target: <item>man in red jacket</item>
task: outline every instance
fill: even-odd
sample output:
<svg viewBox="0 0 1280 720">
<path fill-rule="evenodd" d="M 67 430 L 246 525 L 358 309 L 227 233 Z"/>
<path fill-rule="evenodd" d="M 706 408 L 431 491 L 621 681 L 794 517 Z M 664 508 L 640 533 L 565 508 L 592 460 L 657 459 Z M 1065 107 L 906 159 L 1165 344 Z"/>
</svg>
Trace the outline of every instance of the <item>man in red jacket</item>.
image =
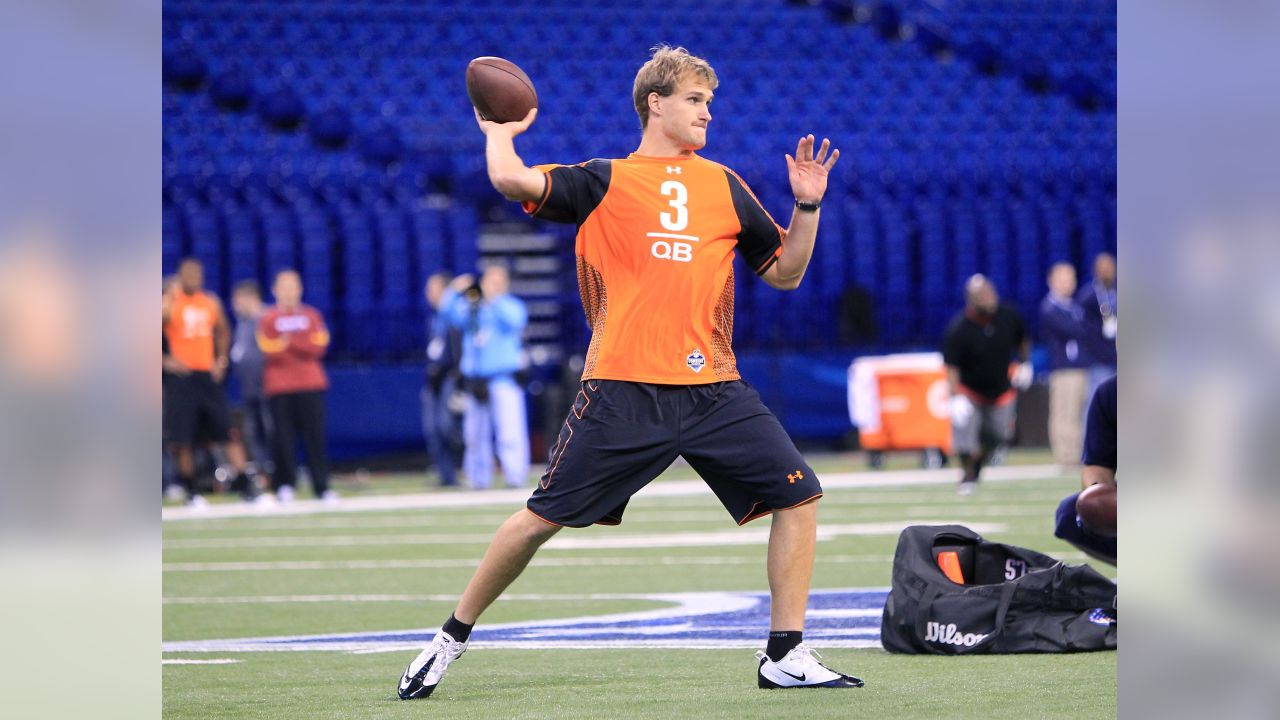
<svg viewBox="0 0 1280 720">
<path fill-rule="evenodd" d="M 314 491 L 317 497 L 333 503 L 338 497 L 328 486 L 329 469 L 325 436 L 325 392 L 329 384 L 321 363 L 330 339 L 323 317 L 315 308 L 301 303 L 302 284 L 297 271 L 286 269 L 277 274 L 272 288 L 276 304 L 263 313 L 258 324 L 257 341 L 265 356 L 264 391 L 269 403 L 275 427 L 273 450 L 275 469 L 272 479 L 278 499 L 287 502 L 293 498 L 296 471 L 295 436 L 301 434 Z"/>
</svg>

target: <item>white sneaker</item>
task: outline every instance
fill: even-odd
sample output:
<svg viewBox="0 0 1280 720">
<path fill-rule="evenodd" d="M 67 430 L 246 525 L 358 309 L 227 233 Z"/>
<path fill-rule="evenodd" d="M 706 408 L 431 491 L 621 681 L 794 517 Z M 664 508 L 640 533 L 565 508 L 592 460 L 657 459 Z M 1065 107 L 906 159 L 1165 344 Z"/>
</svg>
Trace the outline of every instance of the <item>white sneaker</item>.
<svg viewBox="0 0 1280 720">
<path fill-rule="evenodd" d="M 973 493 L 977 485 L 977 481 L 972 480 L 966 481 L 962 480 L 957 486 L 957 494 L 961 496 L 968 496 Z"/>
<path fill-rule="evenodd" d="M 322 495 L 320 499 L 325 506 L 336 506 L 340 504 L 340 497 L 336 491 L 332 489 L 327 489 Z"/>
<path fill-rule="evenodd" d="M 449 664 L 460 657 L 466 650 L 468 643 L 456 641 L 442 629 L 438 632 L 429 646 L 419 654 L 415 660 L 409 664 L 399 683 L 398 692 L 400 699 L 412 699 L 428 697 L 436 688 Z"/>
<path fill-rule="evenodd" d="M 760 661 L 758 672 L 758 687 L 765 689 L 788 688 L 856 688 L 865 685 L 861 679 L 843 674 L 833 670 L 820 663 L 818 654 L 801 643 L 794 648 L 778 662 L 774 662 L 762 651 L 757 651 L 756 656 Z"/>
<path fill-rule="evenodd" d="M 276 492 L 276 496 L 279 502 L 283 504 L 292 502 L 294 498 L 294 487 L 287 485 L 282 485 Z"/>
<path fill-rule="evenodd" d="M 185 502 L 187 495 L 185 490 L 181 484 L 175 482 L 166 487 L 164 493 L 166 499 L 175 502 Z"/>
<path fill-rule="evenodd" d="M 187 507 L 198 512 L 207 510 L 208 506 L 207 500 L 202 495 L 196 494 L 191 496 L 187 503 Z"/>
</svg>

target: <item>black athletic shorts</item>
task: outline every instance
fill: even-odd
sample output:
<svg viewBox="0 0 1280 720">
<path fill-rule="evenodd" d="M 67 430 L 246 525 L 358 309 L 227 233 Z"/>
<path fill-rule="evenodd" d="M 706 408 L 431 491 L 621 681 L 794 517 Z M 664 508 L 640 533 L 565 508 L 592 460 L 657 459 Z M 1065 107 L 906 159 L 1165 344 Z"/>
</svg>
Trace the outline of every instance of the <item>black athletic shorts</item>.
<svg viewBox="0 0 1280 720">
<path fill-rule="evenodd" d="M 191 444 L 197 441 L 225 442 L 229 439 L 230 417 L 228 404 L 223 387 L 214 381 L 209 372 L 193 372 L 185 376 L 170 375 L 164 381 L 164 416 L 165 436 L 168 441 L 180 444 Z"/>
<path fill-rule="evenodd" d="M 548 523 L 572 527 L 620 523 L 628 500 L 683 455 L 740 525 L 774 511 L 798 506 L 822 496 L 820 482 L 772 413 L 762 403 L 757 392 L 743 381 L 688 386 L 664 385 L 606 380 L 584 381 L 549 456 L 547 469 L 527 505 L 531 512 Z"/>
</svg>

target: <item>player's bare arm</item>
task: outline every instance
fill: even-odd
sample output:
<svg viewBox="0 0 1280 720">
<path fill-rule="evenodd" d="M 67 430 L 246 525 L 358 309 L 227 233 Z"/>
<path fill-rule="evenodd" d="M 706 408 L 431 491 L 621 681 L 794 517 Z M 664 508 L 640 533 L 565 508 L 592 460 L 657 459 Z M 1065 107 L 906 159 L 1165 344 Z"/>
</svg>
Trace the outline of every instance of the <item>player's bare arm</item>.
<svg viewBox="0 0 1280 720">
<path fill-rule="evenodd" d="M 960 375 L 958 367 L 951 365 L 945 365 L 946 375 L 948 381 L 949 391 L 952 396 L 959 394 L 961 385 L 960 379 Z"/>
<path fill-rule="evenodd" d="M 778 259 L 763 275 L 765 282 L 777 289 L 790 290 L 798 287 L 812 256 L 820 211 L 797 208 L 793 212 L 783 250 Z M 840 154 L 838 149 L 832 150 L 830 141 L 825 138 L 815 154 L 815 137 L 811 134 L 800 139 L 794 156 L 786 155 L 790 185 L 797 202 L 804 205 L 818 205 L 826 193 L 828 177 Z"/>
<path fill-rule="evenodd" d="M 475 112 L 477 123 L 486 137 L 486 158 L 488 175 L 493 186 L 506 198 L 513 201 L 535 201 L 541 199 L 546 181 L 542 173 L 525 165 L 514 149 L 514 137 L 526 131 L 536 119 L 537 109 L 533 107 L 522 121 L 499 123 L 483 119 L 478 111 Z"/>
<path fill-rule="evenodd" d="M 215 297 L 214 301 L 216 308 L 217 319 L 214 331 L 214 342 L 215 354 L 214 363 L 211 373 L 214 379 L 219 382 L 224 378 L 229 366 L 229 351 L 231 343 L 231 331 L 229 322 L 220 300 Z"/>
</svg>

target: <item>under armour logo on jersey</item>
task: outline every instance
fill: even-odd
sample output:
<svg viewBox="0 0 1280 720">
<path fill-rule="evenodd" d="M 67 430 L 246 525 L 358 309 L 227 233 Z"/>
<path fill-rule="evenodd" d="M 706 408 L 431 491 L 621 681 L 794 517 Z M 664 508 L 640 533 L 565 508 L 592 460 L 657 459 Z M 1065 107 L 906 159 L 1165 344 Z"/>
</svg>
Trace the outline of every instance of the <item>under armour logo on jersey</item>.
<svg viewBox="0 0 1280 720">
<path fill-rule="evenodd" d="M 682 168 L 677 166 L 666 166 L 666 172 L 669 174 L 682 174 Z"/>
<path fill-rule="evenodd" d="M 705 357 L 700 350 L 695 348 L 686 358 L 686 363 L 694 372 L 700 372 L 705 365 Z"/>
<path fill-rule="evenodd" d="M 797 480 L 803 480 L 804 478 L 803 472 L 798 469 L 793 473 L 786 476 L 790 484 L 794 484 Z"/>
</svg>

